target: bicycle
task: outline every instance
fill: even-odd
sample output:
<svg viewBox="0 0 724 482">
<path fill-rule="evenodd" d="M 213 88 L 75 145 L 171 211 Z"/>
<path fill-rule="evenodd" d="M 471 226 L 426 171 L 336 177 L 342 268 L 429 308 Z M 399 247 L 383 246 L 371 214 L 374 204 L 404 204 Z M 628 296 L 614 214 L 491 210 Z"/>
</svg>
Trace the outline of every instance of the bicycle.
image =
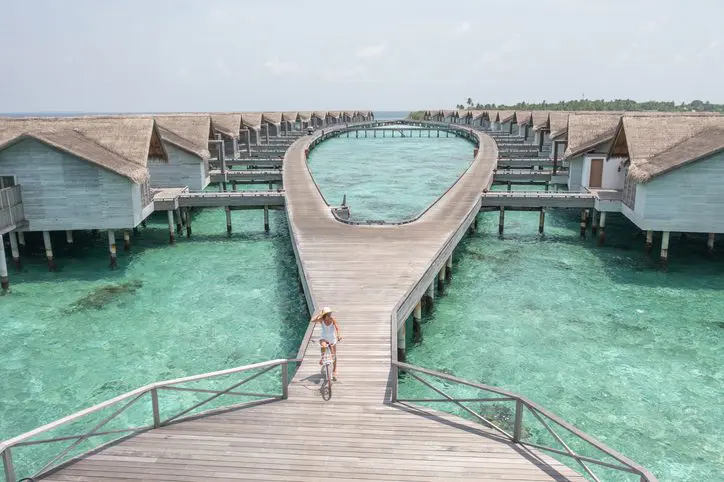
<svg viewBox="0 0 724 482">
<path fill-rule="evenodd" d="M 331 399 L 332 393 L 332 382 L 334 378 L 333 373 L 333 365 L 336 357 L 332 353 L 330 344 L 324 347 L 324 352 L 322 355 L 322 366 L 321 370 L 322 378 L 322 384 L 320 390 L 323 400 L 328 401 Z"/>
</svg>

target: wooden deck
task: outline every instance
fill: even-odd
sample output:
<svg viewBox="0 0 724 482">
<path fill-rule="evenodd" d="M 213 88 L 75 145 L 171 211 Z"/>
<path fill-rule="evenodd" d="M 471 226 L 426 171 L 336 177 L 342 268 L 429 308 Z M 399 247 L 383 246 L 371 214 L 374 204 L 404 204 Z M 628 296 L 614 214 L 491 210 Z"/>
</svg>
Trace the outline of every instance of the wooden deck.
<svg viewBox="0 0 724 482">
<path fill-rule="evenodd" d="M 330 402 L 324 402 L 319 395 L 320 377 L 318 331 L 302 350 L 304 359 L 289 388 L 289 399 L 166 426 L 138 435 L 58 471 L 46 479 L 56 481 L 127 480 L 212 481 L 251 480 L 356 480 L 442 480 L 513 481 L 586 480 L 558 462 L 503 439 L 481 426 L 451 415 L 390 401 L 392 373 L 390 361 L 395 342 L 391 335 L 391 322 L 410 311 L 400 302 L 421 289 L 420 280 L 448 256 L 442 248 L 465 231 L 480 207 L 482 189 L 490 185 L 498 154 L 493 139 L 481 134 L 479 155 L 463 177 L 416 222 L 397 226 L 357 226 L 336 221 L 322 198 L 306 166 L 304 152 L 311 138 L 304 137 L 291 146 L 284 159 L 286 206 L 292 238 L 310 306 L 331 305 L 340 324 L 343 340 L 338 346 L 339 379 Z"/>
</svg>

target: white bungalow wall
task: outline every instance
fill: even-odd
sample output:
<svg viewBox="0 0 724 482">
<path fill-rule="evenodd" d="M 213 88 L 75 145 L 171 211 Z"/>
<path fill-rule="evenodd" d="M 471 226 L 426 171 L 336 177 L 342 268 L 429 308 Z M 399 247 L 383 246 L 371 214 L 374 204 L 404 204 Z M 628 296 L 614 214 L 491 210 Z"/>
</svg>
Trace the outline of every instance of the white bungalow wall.
<svg viewBox="0 0 724 482">
<path fill-rule="evenodd" d="M 29 224 L 27 231 L 45 231 L 95 229 L 128 229 L 136 226 L 153 207 L 153 202 L 141 207 L 143 197 L 140 186 L 124 177 L 31 139 L 26 139 L 0 152 L 0 175 L 14 175 L 21 186 L 25 214 Z"/>
<path fill-rule="evenodd" d="M 637 184 L 634 212 L 624 205 L 621 210 L 641 229 L 659 231 L 711 233 L 724 233 L 724 162 L 724 152 L 687 165 L 656 178 L 645 184 Z"/>
<path fill-rule="evenodd" d="M 153 161 L 149 161 L 148 165 L 151 181 L 151 186 L 164 188 L 181 187 L 188 186 L 190 190 L 199 191 L 204 189 L 209 184 L 210 180 L 205 170 L 205 165 L 204 160 L 196 156 L 174 146 L 166 144 L 169 157 L 169 164 Z M 211 147 L 216 149 L 216 144 Z"/>
</svg>

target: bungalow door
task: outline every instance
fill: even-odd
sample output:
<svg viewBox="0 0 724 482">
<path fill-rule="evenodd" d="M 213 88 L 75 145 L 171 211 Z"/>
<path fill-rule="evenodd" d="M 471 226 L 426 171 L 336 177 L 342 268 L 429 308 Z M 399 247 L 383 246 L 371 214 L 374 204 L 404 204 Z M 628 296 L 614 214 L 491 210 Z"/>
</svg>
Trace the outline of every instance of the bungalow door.
<svg viewBox="0 0 724 482">
<path fill-rule="evenodd" d="M 590 175 L 589 182 L 589 188 L 601 188 L 602 186 L 603 159 L 591 159 Z"/>
</svg>

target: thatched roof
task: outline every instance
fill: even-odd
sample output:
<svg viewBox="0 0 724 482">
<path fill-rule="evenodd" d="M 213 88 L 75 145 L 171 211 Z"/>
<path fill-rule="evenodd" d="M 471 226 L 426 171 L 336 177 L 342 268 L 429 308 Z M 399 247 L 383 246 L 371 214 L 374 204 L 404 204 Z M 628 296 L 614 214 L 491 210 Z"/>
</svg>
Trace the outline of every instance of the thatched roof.
<svg viewBox="0 0 724 482">
<path fill-rule="evenodd" d="M 315 117 L 319 119 L 324 120 L 326 119 L 327 112 L 325 111 L 314 111 L 313 113 L 312 111 L 311 117 Z"/>
<path fill-rule="evenodd" d="M 239 113 L 212 113 L 210 114 L 212 128 L 217 133 L 230 137 L 238 137 L 242 124 L 241 119 L 242 115 Z"/>
<path fill-rule="evenodd" d="M 562 111 L 551 111 L 550 114 L 549 121 L 550 137 L 553 138 L 561 136 L 565 134 L 567 130 L 568 119 L 569 113 Z"/>
<path fill-rule="evenodd" d="M 212 123 L 212 116 L 206 115 L 161 115 L 155 117 L 162 140 L 182 149 L 203 159 L 209 157 L 208 144 Z"/>
<path fill-rule="evenodd" d="M 312 112 L 306 111 L 302 111 L 304 112 L 298 112 L 299 119 L 302 121 L 306 122 L 310 120 L 312 116 Z"/>
<path fill-rule="evenodd" d="M 490 122 L 492 123 L 498 121 L 499 117 L 499 112 L 496 110 L 487 110 L 489 111 L 485 111 L 489 121 Z"/>
<path fill-rule="evenodd" d="M 531 113 L 532 117 L 532 122 L 534 130 L 538 130 L 548 126 L 550 112 L 546 111 L 534 111 Z"/>
<path fill-rule="evenodd" d="M 515 111 L 498 111 L 499 119 L 499 123 L 504 123 L 512 121 L 515 115 Z"/>
<path fill-rule="evenodd" d="M 298 112 L 285 112 L 283 113 L 282 114 L 282 120 L 287 121 L 285 122 L 290 122 L 294 123 L 295 122 L 299 119 L 299 115 Z"/>
<path fill-rule="evenodd" d="M 476 120 L 482 117 L 484 117 L 485 113 L 485 111 L 481 110 L 473 110 L 471 111 L 473 120 Z"/>
<path fill-rule="evenodd" d="M 462 118 L 466 118 L 472 116 L 472 111 L 468 110 L 457 110 L 456 113 L 458 117 Z"/>
<path fill-rule="evenodd" d="M 582 112 L 580 113 L 571 113 L 568 118 L 568 144 L 564 154 L 564 158 L 576 156 L 612 139 L 614 135 L 622 113 L 614 112 L 594 112 L 588 113 Z"/>
<path fill-rule="evenodd" d="M 142 183 L 148 179 L 148 171 L 146 167 L 130 161 L 117 153 L 108 149 L 85 136 L 80 132 L 71 128 L 52 128 L 45 126 L 47 130 L 23 130 L 11 135 L 9 129 L 0 129 L 0 151 L 25 139 L 33 139 L 113 172 L 127 178 L 135 183 Z"/>
<path fill-rule="evenodd" d="M 262 120 L 262 113 L 258 112 L 242 112 L 241 117 L 242 125 L 246 127 L 258 130 L 261 128 Z"/>
<path fill-rule="evenodd" d="M 0 142 L 6 141 L 8 137 L 14 137 L 24 132 L 33 132 L 72 129 L 94 142 L 132 162 L 140 166 L 146 167 L 149 157 L 159 155 L 167 162 L 168 158 L 166 151 L 156 153 L 152 152 L 152 141 L 160 139 L 156 124 L 153 118 L 146 116 L 82 116 L 78 117 L 37 117 L 0 119 Z"/>
<path fill-rule="evenodd" d="M 531 111 L 517 111 L 515 112 L 516 120 L 516 124 L 520 125 L 524 125 L 530 123 L 532 115 Z"/>
<path fill-rule="evenodd" d="M 262 120 L 265 122 L 273 124 L 278 125 L 281 123 L 282 119 L 282 113 L 280 112 L 266 112 L 262 114 Z"/>
<path fill-rule="evenodd" d="M 354 117 L 357 115 L 357 111 L 344 111 L 343 114 L 348 117 Z"/>
<path fill-rule="evenodd" d="M 328 111 L 327 114 L 327 116 L 335 118 L 339 118 L 340 116 L 340 112 L 338 111 Z"/>
<path fill-rule="evenodd" d="M 720 151 L 724 145 L 724 116 L 683 115 L 627 115 L 623 116 L 616 131 L 614 144 L 609 154 L 628 156 L 629 174 L 635 181 L 643 183 L 681 166 L 708 156 Z"/>
</svg>

